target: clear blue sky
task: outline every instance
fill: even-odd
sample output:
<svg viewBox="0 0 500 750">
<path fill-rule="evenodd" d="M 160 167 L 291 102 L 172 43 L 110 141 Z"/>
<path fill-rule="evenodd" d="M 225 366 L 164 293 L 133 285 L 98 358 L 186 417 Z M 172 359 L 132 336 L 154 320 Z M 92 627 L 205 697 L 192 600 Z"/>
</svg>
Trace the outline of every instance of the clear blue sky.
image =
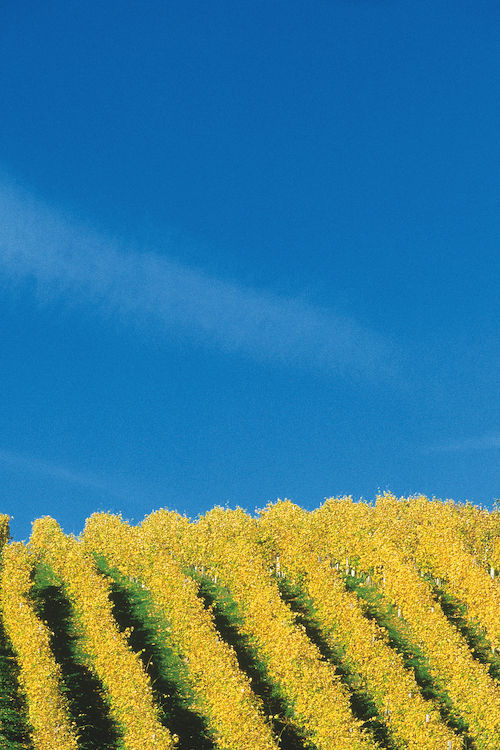
<svg viewBox="0 0 500 750">
<path fill-rule="evenodd" d="M 33 518 L 52 514 L 67 532 L 79 533 L 88 514 L 109 509 L 137 522 L 154 509 L 165 506 L 194 517 L 217 504 L 255 509 L 285 496 L 310 509 L 327 497 L 348 494 L 371 501 L 380 489 L 403 495 L 418 493 L 490 506 L 500 494 L 500 17 L 499 0 L 291 0 L 77 0 L 4 0 L 0 9 L 0 510 L 13 516 L 13 537 L 27 538 Z"/>
</svg>

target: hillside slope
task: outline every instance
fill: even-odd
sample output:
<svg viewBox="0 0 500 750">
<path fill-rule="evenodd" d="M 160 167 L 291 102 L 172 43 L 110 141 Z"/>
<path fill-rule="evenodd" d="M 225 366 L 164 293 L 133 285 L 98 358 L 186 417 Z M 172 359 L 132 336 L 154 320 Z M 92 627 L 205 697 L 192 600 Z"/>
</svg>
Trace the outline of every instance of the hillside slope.
<svg viewBox="0 0 500 750">
<path fill-rule="evenodd" d="M 0 748 L 43 750 L 164 750 L 277 750 L 460 750 L 499 750 L 500 734 L 500 513 L 420 497 L 399 499 L 385 493 L 373 506 L 346 498 L 330 499 L 312 513 L 284 500 L 270 505 L 254 518 L 242 510 L 215 508 L 194 522 L 166 509 L 151 514 L 138 526 L 131 526 L 116 515 L 93 514 L 79 539 L 64 534 L 55 520 L 47 517 L 35 521 L 29 544 L 9 542 L 9 517 L 0 515 Z"/>
</svg>

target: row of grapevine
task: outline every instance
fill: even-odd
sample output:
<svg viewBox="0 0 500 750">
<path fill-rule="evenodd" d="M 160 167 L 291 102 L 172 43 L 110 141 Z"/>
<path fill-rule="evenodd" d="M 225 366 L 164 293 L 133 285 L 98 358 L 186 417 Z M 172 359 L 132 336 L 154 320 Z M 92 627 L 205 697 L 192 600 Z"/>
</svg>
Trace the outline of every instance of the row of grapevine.
<svg viewBox="0 0 500 750">
<path fill-rule="evenodd" d="M 500 513 L 430 501 L 420 496 L 401 501 L 386 493 L 372 506 L 345 498 L 327 500 L 321 508 L 309 513 L 288 501 L 271 504 L 254 519 L 242 510 L 214 509 L 195 522 L 165 509 L 149 515 L 140 526 L 130 526 L 118 516 L 100 513 L 89 518 L 80 540 L 64 534 L 53 518 L 36 520 L 29 544 L 9 543 L 8 517 L 0 515 L 0 639 L 0 687 L 4 678 L 1 664 L 11 664 L 17 672 L 6 692 L 23 699 L 26 709 L 25 729 L 6 735 L 2 724 L 4 696 L 0 694 L 0 748 L 40 750 L 114 747 L 118 750 L 172 750 L 178 742 L 183 749 L 276 750 L 290 746 L 321 750 L 339 747 L 343 750 L 497 750 L 500 746 L 500 685 L 496 678 L 500 645 Z M 105 743 L 99 729 L 87 735 L 85 703 L 79 701 L 79 668 L 94 675 L 88 695 L 103 696 L 102 717 L 112 727 Z M 61 649 L 62 637 L 68 645 L 69 662 Z"/>
<path fill-rule="evenodd" d="M 481 622 L 492 649 L 500 649 L 500 588 L 485 567 L 467 550 L 464 542 L 457 533 L 456 525 L 458 520 L 449 504 L 431 503 L 422 497 L 412 498 L 409 502 L 402 503 L 395 498 L 389 497 L 375 507 L 375 515 L 377 519 L 392 505 L 396 513 L 402 510 L 407 519 L 406 527 L 411 525 L 414 537 L 409 552 L 420 570 L 428 572 L 441 582 L 446 581 L 449 589 L 453 596 L 466 605 L 469 619 Z M 407 539 L 394 535 L 394 525 L 389 537 L 398 544 L 407 546 Z"/>
<path fill-rule="evenodd" d="M 124 750 L 168 750 L 174 747 L 174 741 L 168 729 L 162 725 L 153 702 L 151 684 L 138 655 L 132 652 L 128 645 L 125 634 L 120 632 L 112 615 L 109 585 L 99 573 L 92 560 L 85 555 L 82 545 L 75 540 L 64 535 L 56 522 L 50 518 L 42 518 L 34 523 L 29 546 L 34 554 L 49 565 L 60 580 L 71 603 L 77 631 L 81 656 L 103 685 L 109 702 L 111 715 L 122 733 Z"/>
<path fill-rule="evenodd" d="M 386 634 L 375 622 L 365 617 L 357 597 L 345 589 L 341 573 L 331 566 L 331 561 L 327 559 L 319 560 L 312 544 L 308 514 L 290 502 L 278 502 L 261 514 L 260 525 L 261 532 L 271 543 L 273 554 L 278 556 L 280 570 L 301 582 L 303 588 L 311 599 L 323 633 L 337 649 L 344 652 L 344 663 L 352 673 L 357 675 L 365 690 L 376 706 L 380 715 L 385 718 L 388 731 L 396 745 L 415 750 L 441 750 L 445 748 L 456 750 L 463 744 L 443 723 L 437 709 L 422 698 L 413 673 L 405 669 L 402 657 L 389 647 Z"/>
<path fill-rule="evenodd" d="M 259 660 L 266 668 L 269 679 L 279 690 L 288 708 L 288 720 L 310 743 L 321 750 L 338 746 L 346 750 L 359 750 L 376 747 L 376 743 L 352 715 L 347 692 L 341 683 L 334 666 L 322 658 L 318 648 L 309 640 L 303 627 L 296 624 L 293 613 L 280 596 L 276 581 L 270 577 L 265 560 L 260 554 L 256 523 L 241 510 L 231 511 L 216 508 L 187 528 L 182 547 L 185 562 L 210 575 L 230 591 L 231 596 L 238 606 L 241 619 L 240 632 L 251 640 Z M 156 544 L 160 543 L 164 535 L 160 516 L 156 516 L 157 535 Z M 149 534 L 154 534 L 150 523 Z"/>
<path fill-rule="evenodd" d="M 414 561 L 407 559 L 398 547 L 392 543 L 372 519 L 367 522 L 370 513 L 345 498 L 340 500 L 330 500 L 312 514 L 312 522 L 316 529 L 318 552 L 338 559 L 336 547 L 339 540 L 342 553 L 357 559 L 362 570 L 370 573 L 379 584 L 385 596 L 398 611 L 400 627 L 414 644 L 424 652 L 430 673 L 442 692 L 449 697 L 457 714 L 468 723 L 470 734 L 480 750 L 496 750 L 500 745 L 500 688 L 488 674 L 487 667 L 475 660 L 467 644 L 459 632 L 450 624 L 433 595 L 431 587 L 419 574 Z"/>
<path fill-rule="evenodd" d="M 18 680 L 19 669 L 15 661 L 11 646 L 8 639 L 2 617 L 0 616 L 0 747 L 8 747 L 14 750 L 27 747 L 28 736 L 27 715 L 25 703 L 19 689 Z M 2 556 L 3 550 L 10 537 L 9 516 L 0 514 L 0 570 L 2 563 Z"/>
<path fill-rule="evenodd" d="M 185 576 L 180 566 L 166 550 L 148 543 L 141 528 L 125 525 L 118 517 L 95 513 L 87 522 L 83 538 L 87 550 L 104 556 L 110 565 L 132 579 L 138 579 L 147 587 L 158 614 L 166 618 L 170 631 L 169 638 L 178 644 L 188 665 L 188 671 L 196 696 L 195 707 L 207 721 L 218 747 L 225 750 L 272 750 L 277 748 L 271 729 L 264 718 L 261 707 L 252 692 L 248 678 L 240 671 L 234 652 L 220 638 L 215 628 L 212 617 L 198 596 L 196 582 Z"/>
<path fill-rule="evenodd" d="M 442 509 L 445 513 L 447 522 L 454 534 L 458 536 L 465 546 L 466 550 L 482 565 L 489 564 L 500 571 L 500 507 L 498 501 L 496 501 L 492 512 L 474 505 L 468 502 L 464 504 L 457 504 L 450 501 L 443 502 L 439 501 L 430 502 L 425 496 L 417 496 L 406 500 L 401 499 L 400 505 L 407 505 L 416 510 L 417 506 L 423 505 L 428 506 L 432 505 Z"/>
<path fill-rule="evenodd" d="M 53 656 L 50 645 L 50 633 L 45 625 L 36 614 L 30 599 L 31 577 L 34 561 L 24 545 L 19 542 L 5 546 L 3 553 L 0 587 L 0 606 L 6 632 L 18 657 L 20 668 L 20 681 L 27 699 L 29 721 L 32 728 L 32 736 L 37 750 L 52 750 L 56 747 L 62 750 L 77 750 L 77 739 L 74 726 L 69 717 L 67 702 L 62 691 L 62 681 L 60 669 Z"/>
<path fill-rule="evenodd" d="M 5 545 L 8 541 L 10 537 L 10 526 L 9 524 L 10 520 L 9 516 L 4 514 L 0 514 L 0 556 Z"/>
</svg>

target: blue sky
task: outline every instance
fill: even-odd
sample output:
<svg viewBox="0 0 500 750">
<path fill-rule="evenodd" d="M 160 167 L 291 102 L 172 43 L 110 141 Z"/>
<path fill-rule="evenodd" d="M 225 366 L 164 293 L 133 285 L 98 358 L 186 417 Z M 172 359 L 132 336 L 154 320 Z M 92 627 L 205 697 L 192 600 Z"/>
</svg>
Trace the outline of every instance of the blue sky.
<svg viewBox="0 0 500 750">
<path fill-rule="evenodd" d="M 0 10 L 0 510 L 11 515 L 14 538 L 27 538 L 34 518 L 52 514 L 67 532 L 79 532 L 91 512 L 109 509 L 137 522 L 154 509 L 167 506 L 193 518 L 217 504 L 253 510 L 285 496 L 306 508 L 316 508 L 326 497 L 346 494 L 372 501 L 378 491 L 445 497 L 490 506 L 500 494 L 500 142 L 500 8 L 493 1 L 445 0 L 212 1 L 178 0 L 31 2 L 5 0 Z"/>
</svg>

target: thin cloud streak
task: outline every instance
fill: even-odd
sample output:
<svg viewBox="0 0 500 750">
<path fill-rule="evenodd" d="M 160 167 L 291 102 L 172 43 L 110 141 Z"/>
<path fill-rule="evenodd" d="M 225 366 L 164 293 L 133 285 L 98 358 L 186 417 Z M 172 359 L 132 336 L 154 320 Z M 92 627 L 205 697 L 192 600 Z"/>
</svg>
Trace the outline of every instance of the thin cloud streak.
<svg viewBox="0 0 500 750">
<path fill-rule="evenodd" d="M 475 438 L 470 438 L 451 442 L 440 445 L 430 446 L 423 449 L 423 453 L 447 453 L 460 452 L 481 451 L 500 448 L 500 435 L 496 434 L 489 434 Z"/>
<path fill-rule="evenodd" d="M 311 366 L 332 371 L 374 376 L 384 379 L 389 376 L 389 350 L 383 339 L 350 319 L 338 317 L 298 299 L 281 297 L 274 293 L 257 290 L 211 276 L 199 270 L 186 267 L 155 252 L 144 252 L 122 247 L 119 243 L 74 222 L 70 222 L 42 203 L 23 193 L 6 180 L 0 180 L 0 279 L 18 289 L 32 283 L 39 303 L 47 304 L 63 300 L 66 305 L 89 308 L 104 316 L 152 328 L 161 335 L 181 336 L 231 352 L 238 352 L 258 360 Z"/>
<path fill-rule="evenodd" d="M 40 476 L 46 476 L 59 481 L 93 489 L 121 499 L 131 499 L 132 493 L 124 487 L 120 487 L 118 483 L 108 480 L 92 472 L 76 472 L 63 466 L 3 449 L 0 449 L 0 463 L 22 473 L 28 472 Z"/>
</svg>

